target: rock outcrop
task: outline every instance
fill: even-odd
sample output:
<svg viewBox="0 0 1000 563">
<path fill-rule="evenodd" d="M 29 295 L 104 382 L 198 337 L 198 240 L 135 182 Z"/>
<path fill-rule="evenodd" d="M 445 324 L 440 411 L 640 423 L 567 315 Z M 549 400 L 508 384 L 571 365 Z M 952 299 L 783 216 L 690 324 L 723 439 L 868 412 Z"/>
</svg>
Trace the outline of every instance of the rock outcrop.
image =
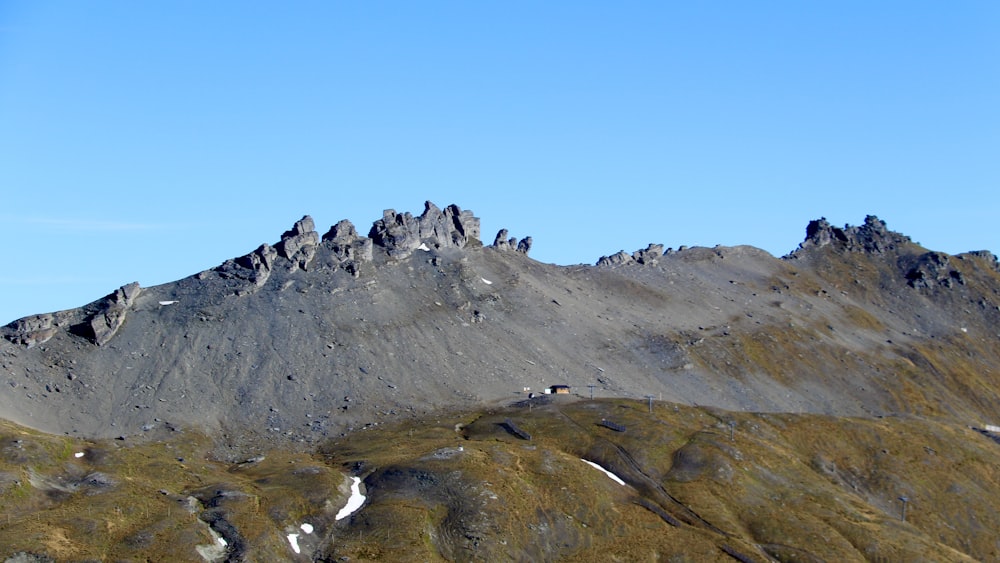
<svg viewBox="0 0 1000 563">
<path fill-rule="evenodd" d="M 464 211 L 455 205 L 450 205 L 442 210 L 427 200 L 423 214 L 416 218 L 408 212 L 399 214 L 392 209 L 385 210 L 382 218 L 374 223 L 368 235 L 374 244 L 384 248 L 389 255 L 396 258 L 404 258 L 424 244 L 436 248 L 462 248 L 471 242 L 480 240 L 480 221 L 469 211 Z"/>
<path fill-rule="evenodd" d="M 70 331 L 83 337 L 100 346 L 106 344 L 117 332 L 124 323 L 129 309 L 133 304 L 141 289 L 137 281 L 120 288 L 97 303 L 96 308 L 82 323 L 72 326 Z"/>
<path fill-rule="evenodd" d="M 529 254 L 532 244 L 532 239 L 530 236 L 520 240 L 515 237 L 508 237 L 508 229 L 501 229 L 497 234 L 491 247 L 498 250 L 508 251 L 507 250 L 520 252 L 525 254 Z"/>
<path fill-rule="evenodd" d="M 355 227 L 351 222 L 345 219 L 332 226 L 330 230 L 322 236 L 322 244 L 331 251 L 332 266 L 342 268 L 357 278 L 360 274 L 360 264 L 370 262 L 373 257 L 373 243 L 371 238 L 359 236 Z"/>
<path fill-rule="evenodd" d="M 911 243 L 911 239 L 904 235 L 887 230 L 885 222 L 872 215 L 867 215 L 863 225 L 859 226 L 846 225 L 843 229 L 832 226 L 825 218 L 811 221 L 807 226 L 806 233 L 806 238 L 799 246 L 799 250 L 803 249 L 833 245 L 848 251 L 880 254 L 894 250 L 905 243 Z"/>
<path fill-rule="evenodd" d="M 886 266 L 886 273 L 896 276 L 909 287 L 931 293 L 935 290 L 955 288 L 966 285 L 966 280 L 959 262 L 964 261 L 971 262 L 967 266 L 987 270 L 1000 271 L 996 256 L 987 251 L 977 251 L 951 256 L 943 252 L 928 252 L 905 235 L 887 230 L 885 222 L 870 214 L 862 225 L 857 227 L 847 225 L 842 229 L 832 226 L 823 218 L 809 222 L 806 231 L 806 237 L 797 250 L 784 258 L 789 259 L 803 258 L 813 249 L 828 248 L 840 253 L 859 252 L 877 256 L 880 262 Z"/>
<path fill-rule="evenodd" d="M 10 323 L 2 329 L 4 338 L 16 344 L 23 345 L 29 348 L 47 341 L 55 335 L 60 327 L 67 323 L 68 312 L 57 312 L 28 316 Z"/>
<path fill-rule="evenodd" d="M 650 243 L 646 249 L 641 249 L 629 254 L 622 250 L 615 254 L 610 256 L 603 256 L 597 261 L 596 266 L 612 267 L 630 264 L 650 265 L 656 264 L 665 253 L 663 245 Z"/>
<path fill-rule="evenodd" d="M 664 256 L 664 246 L 661 244 L 656 244 L 650 243 L 645 250 L 644 248 L 633 253 L 633 257 L 638 264 L 656 264 L 660 257 Z"/>
<path fill-rule="evenodd" d="M 128 312 L 141 290 L 137 281 L 123 286 L 101 299 L 82 308 L 29 316 L 13 322 L 0 329 L 0 334 L 10 342 L 31 348 L 52 339 L 60 330 L 66 330 L 99 346 L 104 345 L 113 338 L 125 321 Z"/>
<path fill-rule="evenodd" d="M 960 271 L 954 268 L 948 255 L 941 252 L 929 252 L 920 256 L 915 263 L 906 273 L 907 284 L 917 289 L 929 289 L 940 286 L 941 287 L 950 288 L 957 284 L 964 285 L 966 281 Z"/>
<path fill-rule="evenodd" d="M 609 256 L 601 256 L 596 263 L 597 266 L 602 267 L 612 267 L 619 266 L 635 262 L 631 255 L 623 250 Z"/>
<path fill-rule="evenodd" d="M 500 250 L 508 250 L 512 248 L 516 248 L 517 240 L 516 238 L 512 237 L 508 239 L 508 230 L 504 228 L 499 230 L 491 247 Z"/>
<path fill-rule="evenodd" d="M 319 242 L 319 235 L 315 232 L 313 219 L 307 215 L 295 223 L 292 229 L 283 233 L 281 239 L 275 246 L 278 255 L 289 260 L 293 271 L 298 268 L 306 270 L 315 255 L 317 246 Z"/>
<path fill-rule="evenodd" d="M 265 243 L 249 254 L 233 259 L 228 260 L 213 270 L 223 278 L 243 280 L 247 282 L 246 287 L 237 291 L 237 294 L 251 293 L 264 285 L 270 277 L 275 261 L 279 256 L 276 249 Z"/>
</svg>

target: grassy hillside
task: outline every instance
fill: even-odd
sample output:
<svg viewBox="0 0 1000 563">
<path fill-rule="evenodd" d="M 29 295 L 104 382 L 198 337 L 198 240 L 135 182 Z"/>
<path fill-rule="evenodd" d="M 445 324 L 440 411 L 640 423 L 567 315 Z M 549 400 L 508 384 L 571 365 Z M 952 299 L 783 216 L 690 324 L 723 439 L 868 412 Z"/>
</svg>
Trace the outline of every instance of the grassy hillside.
<svg viewBox="0 0 1000 563">
<path fill-rule="evenodd" d="M 589 400 L 576 397 L 546 397 L 490 410 L 437 416 L 410 426 L 374 426 L 311 452 L 266 451 L 241 464 L 212 460 L 212 440 L 186 431 L 136 444 L 126 441 L 88 442 L 42 434 L 5 423 L 0 432 L 0 554 L 35 553 L 61 560 L 238 560 L 464 561 L 469 560 L 672 561 L 949 561 L 997 559 L 1000 519 L 992 508 L 1000 504 L 1000 445 L 972 428 L 915 417 L 855 419 L 807 415 L 738 413 L 654 401 L 652 408 L 645 400 Z M 353 515 L 337 522 L 333 516 L 347 501 L 350 475 L 362 476 L 367 503 Z M 593 461 L 626 481 L 621 485 L 580 459 Z M 295 533 L 301 554 L 295 554 L 286 536 Z M 623 433 L 602 425 L 602 420 L 625 427 Z M 308 535 L 298 527 L 305 522 L 315 527 Z M 900 497 L 908 498 L 905 522 Z"/>
</svg>

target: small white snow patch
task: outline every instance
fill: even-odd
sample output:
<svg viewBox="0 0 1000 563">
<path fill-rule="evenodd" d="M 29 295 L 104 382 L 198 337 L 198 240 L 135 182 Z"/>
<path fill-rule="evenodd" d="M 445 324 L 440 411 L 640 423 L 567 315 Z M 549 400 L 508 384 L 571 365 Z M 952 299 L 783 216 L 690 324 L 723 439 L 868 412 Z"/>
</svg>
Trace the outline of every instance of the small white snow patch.
<svg viewBox="0 0 1000 563">
<path fill-rule="evenodd" d="M 421 243 L 420 246 L 416 247 L 420 250 L 425 251 L 430 251 L 430 248 L 425 244 L 427 243 Z"/>
<path fill-rule="evenodd" d="M 488 285 L 492 285 L 493 282 L 485 278 L 481 278 L 482 282 Z"/>
<path fill-rule="evenodd" d="M 297 554 L 302 553 L 298 544 L 298 534 L 292 534 L 288 534 L 287 537 L 293 551 Z"/>
<path fill-rule="evenodd" d="M 160 301 L 158 302 L 160 306 L 166 306 L 174 304 L 178 302 L 179 301 L 173 300 L 169 300 L 171 301 Z"/>
<path fill-rule="evenodd" d="M 985 425 L 984 428 L 986 431 L 996 433 L 1000 433 L 1000 426 L 990 425 Z"/>
<path fill-rule="evenodd" d="M 307 523 L 303 523 L 300 527 L 301 530 L 306 534 L 310 534 L 314 531 L 314 527 L 311 524 Z"/>
<path fill-rule="evenodd" d="M 968 331 L 969 330 L 965 327 L 961 327 L 961 329 L 960 329 L 963 333 L 967 333 Z"/>
<path fill-rule="evenodd" d="M 617 482 L 621 485 L 627 484 L 619 477 L 598 464 L 581 458 L 581 460 L 595 468 L 598 469 L 606 474 L 612 479 Z"/>
<path fill-rule="evenodd" d="M 219 544 L 224 547 L 229 545 L 228 544 L 227 541 L 222 537 L 218 537 L 217 539 Z"/>
<path fill-rule="evenodd" d="M 338 521 L 349 516 L 360 508 L 366 500 L 365 496 L 361 494 L 360 489 L 361 478 L 354 476 L 351 488 L 351 496 L 346 504 L 338 513 L 334 519 Z"/>
<path fill-rule="evenodd" d="M 84 457 L 85 453 L 83 452 L 78 452 L 74 453 L 74 455 L 75 458 L 79 458 Z"/>
</svg>

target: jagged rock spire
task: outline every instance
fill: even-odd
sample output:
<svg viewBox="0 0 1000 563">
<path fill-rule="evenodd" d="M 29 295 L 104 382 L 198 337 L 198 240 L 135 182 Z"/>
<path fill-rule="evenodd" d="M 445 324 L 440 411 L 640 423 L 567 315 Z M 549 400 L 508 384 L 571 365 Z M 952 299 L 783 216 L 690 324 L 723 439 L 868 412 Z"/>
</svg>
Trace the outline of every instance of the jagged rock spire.
<svg viewBox="0 0 1000 563">
<path fill-rule="evenodd" d="M 498 250 L 511 250 L 527 254 L 529 253 L 532 245 L 532 237 L 529 236 L 519 241 L 515 236 L 508 239 L 508 229 L 501 229 L 497 234 L 491 247 Z"/>
<path fill-rule="evenodd" d="M 383 212 L 383 218 L 374 223 L 368 235 L 376 246 L 383 247 L 390 256 L 401 258 L 408 256 L 422 244 L 437 248 L 462 247 L 473 241 L 478 241 L 480 234 L 480 220 L 469 211 L 463 211 L 457 205 L 451 204 L 443 210 L 427 200 L 423 214 L 417 218 L 408 212 L 398 214 L 394 209 L 388 209 Z"/>
<path fill-rule="evenodd" d="M 910 237 L 888 230 L 885 222 L 873 215 L 867 215 L 863 225 L 859 226 L 846 225 L 843 229 L 832 226 L 824 217 L 817 220 L 810 221 L 806 229 L 806 239 L 799 245 L 800 249 L 826 246 L 831 244 L 840 246 L 849 251 L 862 251 L 879 254 L 892 250 L 903 244 L 911 242 Z"/>
</svg>

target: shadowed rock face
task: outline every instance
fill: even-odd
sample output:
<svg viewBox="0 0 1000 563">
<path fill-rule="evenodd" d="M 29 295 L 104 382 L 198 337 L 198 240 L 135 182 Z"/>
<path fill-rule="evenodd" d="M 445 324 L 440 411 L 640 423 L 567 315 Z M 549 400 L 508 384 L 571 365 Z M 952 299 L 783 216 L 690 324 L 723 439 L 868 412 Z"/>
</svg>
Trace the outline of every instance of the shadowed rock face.
<svg viewBox="0 0 1000 563">
<path fill-rule="evenodd" d="M 995 327 L 1000 325 L 1000 273 L 995 255 L 983 251 L 955 256 L 926 251 L 870 215 L 860 227 L 833 228 L 822 219 L 809 224 L 801 248 L 781 259 L 747 246 L 665 250 L 661 244 L 600 259 L 597 266 L 562 267 L 539 263 L 526 256 L 531 237 L 519 241 L 502 230 L 488 248 L 479 241 L 479 219 L 454 205 L 441 209 L 428 201 L 421 216 L 387 210 L 364 238 L 349 221 L 339 222 L 320 237 L 306 215 L 275 242 L 188 278 L 142 290 L 134 283 L 79 309 L 25 317 L 0 328 L 0 417 L 53 432 L 112 437 L 190 426 L 226 431 L 233 441 L 262 439 L 314 442 L 356 429 L 419 416 L 444 408 L 465 408 L 506 401 L 522 391 L 564 383 L 583 394 L 591 384 L 598 396 L 660 397 L 671 401 L 740 410 L 867 416 L 907 412 L 965 421 L 987 419 L 1000 397 L 1000 354 Z"/>
</svg>

